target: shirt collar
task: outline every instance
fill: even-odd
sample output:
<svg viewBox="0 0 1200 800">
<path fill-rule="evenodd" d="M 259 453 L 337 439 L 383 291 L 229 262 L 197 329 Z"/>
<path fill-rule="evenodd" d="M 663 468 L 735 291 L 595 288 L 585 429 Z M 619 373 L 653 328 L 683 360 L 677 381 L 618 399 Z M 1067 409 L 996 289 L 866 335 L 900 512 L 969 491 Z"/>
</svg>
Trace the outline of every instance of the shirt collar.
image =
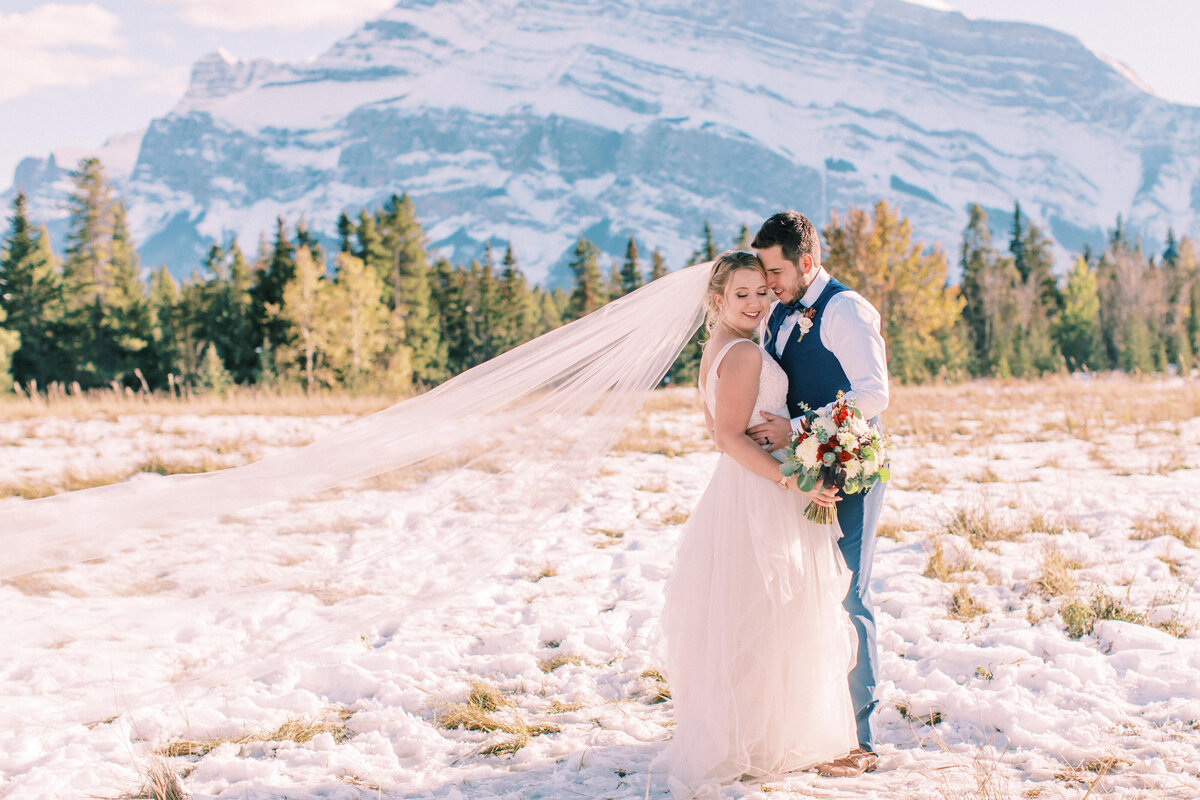
<svg viewBox="0 0 1200 800">
<path fill-rule="evenodd" d="M 830 277 L 822 265 L 818 270 L 817 274 L 805 293 L 800 300 L 801 304 L 807 308 L 812 307 L 817 300 L 828 285 L 830 280 Z"/>
</svg>

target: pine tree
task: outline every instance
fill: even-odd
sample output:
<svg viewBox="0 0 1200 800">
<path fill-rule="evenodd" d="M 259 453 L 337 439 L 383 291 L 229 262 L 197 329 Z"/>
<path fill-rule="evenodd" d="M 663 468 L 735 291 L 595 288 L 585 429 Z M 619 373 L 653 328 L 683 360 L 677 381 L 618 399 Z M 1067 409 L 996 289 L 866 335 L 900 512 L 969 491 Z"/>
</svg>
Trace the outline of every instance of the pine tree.
<svg viewBox="0 0 1200 800">
<path fill-rule="evenodd" d="M 433 274 L 435 290 L 439 300 L 436 307 L 440 338 L 446 349 L 446 365 L 449 375 L 455 375 L 467 368 L 470 355 L 470 346 L 468 324 L 468 305 L 465 276 L 462 270 L 456 268 L 446 258 L 440 258 L 434 263 Z"/>
<path fill-rule="evenodd" d="M 290 240 L 282 217 L 277 217 L 274 241 L 264 268 L 256 273 L 251 293 L 255 315 L 253 328 L 255 340 L 266 350 L 278 352 L 281 347 L 290 343 L 292 332 L 288 319 L 283 312 L 285 288 L 296 275 L 298 252 Z M 311 250 L 309 256 L 311 262 Z"/>
<path fill-rule="evenodd" d="M 375 216 L 364 209 L 360 212 L 355 234 L 357 245 L 353 250 L 354 255 L 364 261 L 365 264 L 375 270 L 385 288 L 385 300 L 392 308 L 394 286 L 390 282 L 392 263 L 392 256 L 385 248 Z"/>
<path fill-rule="evenodd" d="M 623 296 L 639 288 L 644 283 L 638 259 L 639 253 L 635 238 L 631 236 L 628 241 L 626 250 L 625 259 L 621 267 L 619 275 L 619 296 Z"/>
<path fill-rule="evenodd" d="M 706 219 L 703 224 L 703 241 L 699 249 L 692 254 L 689 264 L 693 264 L 706 262 L 714 260 L 720 252 L 717 248 L 710 223 Z"/>
<path fill-rule="evenodd" d="M 110 284 L 113 203 L 111 193 L 98 159 L 83 159 L 71 176 L 74 187 L 69 202 L 67 258 L 64 264 L 64 335 L 74 369 L 71 378 L 89 387 L 107 383 L 106 365 L 113 363 L 112 346 L 101 324 L 104 314 L 105 293 Z"/>
<path fill-rule="evenodd" d="M 398 197 L 393 194 L 380 213 L 378 221 L 382 250 L 389 255 L 391 292 L 384 290 L 384 300 L 391 303 L 404 331 L 405 343 L 409 348 L 414 379 L 422 384 L 432 385 L 446 378 L 446 349 L 441 343 L 435 314 L 431 310 L 431 280 L 427 257 L 424 231 L 416 217 L 414 205 L 406 192 Z"/>
<path fill-rule="evenodd" d="M 1169 346 L 1169 359 L 1185 373 L 1189 372 L 1194 348 L 1194 332 L 1192 328 L 1197 319 L 1197 296 L 1200 292 L 1200 264 L 1194 240 L 1186 236 L 1177 242 L 1170 233 L 1168 245 L 1163 257 L 1162 268 L 1166 306 L 1164 340 Z"/>
<path fill-rule="evenodd" d="M 574 287 L 565 316 L 567 320 L 577 319 L 601 307 L 606 301 L 606 294 L 604 288 L 604 281 L 598 262 L 599 252 L 595 245 L 584 237 L 579 237 L 569 266 L 574 276 Z"/>
<path fill-rule="evenodd" d="M 225 313 L 221 328 L 224 333 L 222 356 L 227 369 L 237 383 L 246 384 L 254 381 L 260 366 L 254 329 L 253 289 L 253 273 L 235 237 L 226 250 L 225 258 L 228 265 L 229 279 L 223 288 L 224 296 L 222 306 Z"/>
<path fill-rule="evenodd" d="M 748 226 L 742 222 L 738 235 L 733 242 L 733 249 L 743 251 L 751 251 L 752 247 L 752 238 Z"/>
<path fill-rule="evenodd" d="M 26 215 L 26 197 L 19 191 L 14 201 L 10 232 L 0 247 L 0 307 L 7 315 L 6 327 L 20 335 L 20 345 L 13 355 L 10 367 L 12 379 L 24 385 L 33 382 L 44 387 L 55 381 L 64 381 L 69 377 L 70 369 L 62 344 L 63 295 L 57 260 L 50 247 L 49 235 L 44 227 L 34 230 Z"/>
<path fill-rule="evenodd" d="M 105 341 L 109 342 L 109 362 L 103 365 L 105 379 L 120 381 L 131 387 L 140 383 L 135 377 L 135 370 L 150 368 L 152 359 L 150 347 L 153 339 L 153 323 L 150 305 L 140 273 L 139 257 L 127 229 L 125 205 L 119 202 L 114 205 L 112 234 L 110 244 L 109 284 L 104 290 L 100 323 Z"/>
<path fill-rule="evenodd" d="M 1063 309 L 1056 321 L 1055 332 L 1059 347 L 1070 370 L 1095 370 L 1101 368 L 1105 362 L 1100 334 L 1099 299 L 1096 278 L 1086 261 L 1080 256 L 1068 277 L 1063 296 Z"/>
<path fill-rule="evenodd" d="M 652 266 L 650 276 L 650 282 L 667 275 L 667 269 L 665 259 L 661 251 L 656 248 L 652 253 Z"/>
<path fill-rule="evenodd" d="M 530 339 L 535 335 L 538 309 L 535 298 L 518 266 L 511 244 L 508 244 L 503 261 L 504 269 L 500 278 L 499 305 L 503 317 L 499 325 L 501 336 L 499 343 L 499 351 L 503 352 Z"/>
<path fill-rule="evenodd" d="M 180 293 L 178 284 L 166 267 L 161 267 L 152 273 L 151 277 L 149 302 L 152 325 L 152 345 L 153 355 L 150 382 L 157 386 L 167 385 L 172 378 L 179 379 L 182 375 L 178 338 L 180 323 L 179 315 Z"/>
<path fill-rule="evenodd" d="M 354 224 L 344 210 L 338 215 L 337 225 L 337 229 L 339 240 L 339 253 L 349 253 L 353 252 L 353 247 L 352 240 L 355 234 L 355 229 Z"/>
<path fill-rule="evenodd" d="M 989 274 L 993 272 L 996 255 L 992 246 L 986 213 L 979 204 L 971 203 L 968 208 L 968 223 L 964 231 L 960 257 L 961 289 L 964 305 L 962 314 L 973 346 L 976 372 L 983 372 L 987 361 L 990 348 L 990 327 L 985 308 L 984 291 L 989 282 Z"/>
</svg>

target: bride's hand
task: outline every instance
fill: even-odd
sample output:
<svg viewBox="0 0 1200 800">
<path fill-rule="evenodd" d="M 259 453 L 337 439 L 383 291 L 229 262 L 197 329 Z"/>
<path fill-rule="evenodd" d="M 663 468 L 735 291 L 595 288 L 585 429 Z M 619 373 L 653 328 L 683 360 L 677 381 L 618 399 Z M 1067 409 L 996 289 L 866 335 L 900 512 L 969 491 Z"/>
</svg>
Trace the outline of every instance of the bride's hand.
<svg viewBox="0 0 1200 800">
<path fill-rule="evenodd" d="M 814 489 L 808 492 L 800 492 L 804 495 L 809 498 L 811 502 L 822 507 L 831 508 L 843 498 L 838 496 L 838 489 L 832 486 L 828 487 L 824 487 L 822 482 L 818 481 Z"/>
</svg>

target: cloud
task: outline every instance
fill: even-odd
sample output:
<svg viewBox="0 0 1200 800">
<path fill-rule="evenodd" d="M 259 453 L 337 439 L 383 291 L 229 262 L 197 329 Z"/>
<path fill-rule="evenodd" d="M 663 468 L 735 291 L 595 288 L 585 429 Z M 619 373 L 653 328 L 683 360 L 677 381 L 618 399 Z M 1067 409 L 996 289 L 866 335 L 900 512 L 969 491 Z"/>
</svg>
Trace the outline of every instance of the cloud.
<svg viewBox="0 0 1200 800">
<path fill-rule="evenodd" d="M 300 3 L 293 0 L 153 0 L 153 2 L 178 8 L 181 19 L 194 26 L 234 31 L 273 29 L 296 31 L 317 28 L 330 25 L 355 23 L 379 14 L 395 5 L 395 0 L 306 0 Z"/>
<path fill-rule="evenodd" d="M 134 74 L 140 71 L 139 63 L 120 52 L 129 45 L 119 33 L 121 21 L 118 16 L 94 3 L 72 6 L 50 3 L 24 13 L 0 14 L 0 102 L 31 94 L 43 89 L 59 87 L 87 87 L 113 76 Z"/>
</svg>

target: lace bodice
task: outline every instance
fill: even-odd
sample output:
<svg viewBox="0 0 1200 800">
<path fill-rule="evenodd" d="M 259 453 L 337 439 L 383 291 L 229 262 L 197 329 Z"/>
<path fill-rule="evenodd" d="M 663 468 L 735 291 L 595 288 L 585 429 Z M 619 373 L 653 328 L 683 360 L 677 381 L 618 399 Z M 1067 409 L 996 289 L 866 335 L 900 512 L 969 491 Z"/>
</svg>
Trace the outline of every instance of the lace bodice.
<svg viewBox="0 0 1200 800">
<path fill-rule="evenodd" d="M 702 398 L 709 412 L 715 416 L 717 383 L 719 379 L 717 373 L 718 366 L 732 347 L 744 342 L 757 348 L 762 358 L 762 368 L 760 372 L 758 392 L 749 424 L 754 425 L 766 420 L 761 414 L 763 410 L 782 416 L 787 416 L 787 403 L 788 381 L 786 374 L 773 358 L 764 350 L 749 340 L 736 339 L 723 347 L 713 360 L 706 375 L 702 389 Z"/>
</svg>

